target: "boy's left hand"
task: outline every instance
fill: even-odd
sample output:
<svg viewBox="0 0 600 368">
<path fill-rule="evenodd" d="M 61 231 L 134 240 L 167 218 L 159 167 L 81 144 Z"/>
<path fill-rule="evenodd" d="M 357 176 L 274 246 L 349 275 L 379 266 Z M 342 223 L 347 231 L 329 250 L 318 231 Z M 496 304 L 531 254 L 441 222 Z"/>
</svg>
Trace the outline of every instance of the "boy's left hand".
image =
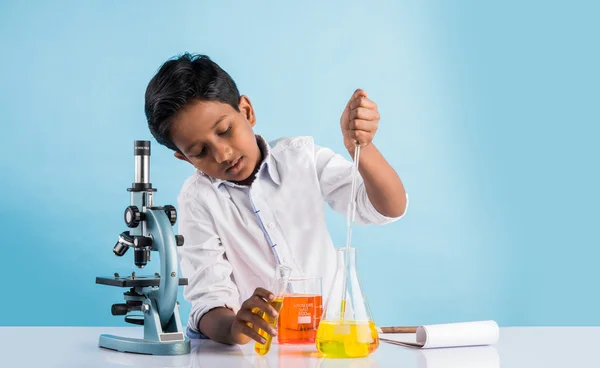
<svg viewBox="0 0 600 368">
<path fill-rule="evenodd" d="M 342 132 L 344 140 L 344 144 L 349 153 L 353 155 L 356 142 L 360 144 L 361 148 L 370 144 L 378 128 L 378 122 L 380 118 L 377 105 L 367 97 L 367 93 L 358 88 L 348 102 L 340 120 Z"/>
</svg>

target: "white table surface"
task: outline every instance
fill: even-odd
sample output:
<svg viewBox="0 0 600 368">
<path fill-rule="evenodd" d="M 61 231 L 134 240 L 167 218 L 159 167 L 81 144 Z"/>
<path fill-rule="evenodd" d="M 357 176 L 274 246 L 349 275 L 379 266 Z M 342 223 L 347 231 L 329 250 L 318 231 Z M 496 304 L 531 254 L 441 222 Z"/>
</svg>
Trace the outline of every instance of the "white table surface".
<svg viewBox="0 0 600 368">
<path fill-rule="evenodd" d="M 241 346 L 229 346 L 209 341 L 192 340 L 192 353 L 182 356 L 151 356 L 123 353 L 98 348 L 98 336 L 103 333 L 134 337 L 141 337 L 142 327 L 0 327 L 0 367 L 9 367 L 213 367 L 234 368 L 238 367 L 261 368 L 274 367 L 305 368 L 378 367 L 459 368 L 536 367 L 600 367 L 600 327 L 520 327 L 500 328 L 500 341 L 493 346 L 423 350 L 411 349 L 382 342 L 377 350 L 367 358 L 357 359 L 322 359 L 313 345 L 278 345 L 274 343 L 268 355 L 261 357 L 254 352 L 252 343 Z"/>
</svg>

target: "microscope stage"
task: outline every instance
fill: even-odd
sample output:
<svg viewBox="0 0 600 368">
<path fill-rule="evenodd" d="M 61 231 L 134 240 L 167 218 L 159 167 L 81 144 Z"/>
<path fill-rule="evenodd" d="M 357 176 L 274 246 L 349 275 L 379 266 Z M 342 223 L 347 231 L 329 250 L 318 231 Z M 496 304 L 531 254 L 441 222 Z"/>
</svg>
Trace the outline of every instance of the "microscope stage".
<svg viewBox="0 0 600 368">
<path fill-rule="evenodd" d="M 126 277 L 96 277 L 96 284 L 100 284 L 112 286 L 123 287 L 159 287 L 160 278 L 155 276 L 135 276 L 133 279 L 130 275 Z M 188 284 L 187 278 L 179 278 L 179 285 L 183 286 Z"/>
</svg>

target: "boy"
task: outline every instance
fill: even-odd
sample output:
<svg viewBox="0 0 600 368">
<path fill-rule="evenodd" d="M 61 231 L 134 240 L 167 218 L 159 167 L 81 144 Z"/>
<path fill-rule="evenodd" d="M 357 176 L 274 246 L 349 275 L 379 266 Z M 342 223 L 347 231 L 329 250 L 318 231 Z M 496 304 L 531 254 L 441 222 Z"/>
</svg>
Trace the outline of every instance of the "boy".
<svg viewBox="0 0 600 368">
<path fill-rule="evenodd" d="M 179 250 L 179 259 L 183 275 L 190 281 L 183 295 L 192 304 L 187 333 L 192 337 L 206 337 L 227 344 L 244 344 L 252 340 L 265 343 L 257 332 L 259 328 L 274 336 L 277 332 L 254 312 L 253 308 L 275 315 L 275 310 L 266 303 L 275 296 L 259 286 L 267 285 L 277 263 L 292 267 L 292 277 L 320 276 L 325 298 L 333 279 L 335 264 L 335 250 L 326 227 L 323 200 L 339 213 L 345 214 L 349 202 L 352 164 L 329 149 L 315 145 L 310 137 L 284 138 L 270 144 L 252 131 L 257 121 L 249 98 L 240 94 L 232 78 L 207 56 L 186 54 L 165 63 L 148 84 L 145 99 L 145 111 L 150 130 L 156 140 L 174 151 L 175 157 L 193 165 L 198 170 L 184 183 L 178 198 L 179 230 L 186 242 Z M 378 124 L 379 116 L 376 104 L 368 99 L 365 91 L 357 90 L 350 99 L 341 117 L 341 128 L 345 146 L 352 157 L 356 141 L 362 146 L 359 167 L 361 177 L 357 184 L 357 206 L 356 223 L 361 224 L 385 224 L 396 220 L 404 214 L 407 200 L 401 180 L 372 143 Z"/>
</svg>

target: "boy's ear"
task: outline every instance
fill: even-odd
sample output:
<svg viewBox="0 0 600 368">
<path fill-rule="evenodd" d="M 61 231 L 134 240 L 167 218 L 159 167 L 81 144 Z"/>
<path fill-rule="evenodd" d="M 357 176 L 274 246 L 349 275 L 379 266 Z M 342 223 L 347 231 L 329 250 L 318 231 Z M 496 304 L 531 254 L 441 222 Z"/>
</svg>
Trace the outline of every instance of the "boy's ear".
<svg viewBox="0 0 600 368">
<path fill-rule="evenodd" d="M 177 159 L 191 163 L 189 159 L 181 153 L 177 151 L 173 153 L 175 154 L 174 155 Z"/>
<path fill-rule="evenodd" d="M 240 111 L 245 117 L 253 128 L 256 124 L 256 118 L 254 112 L 253 107 L 248 97 L 244 95 L 243 94 L 240 98 L 239 103 L 239 107 Z"/>
</svg>

